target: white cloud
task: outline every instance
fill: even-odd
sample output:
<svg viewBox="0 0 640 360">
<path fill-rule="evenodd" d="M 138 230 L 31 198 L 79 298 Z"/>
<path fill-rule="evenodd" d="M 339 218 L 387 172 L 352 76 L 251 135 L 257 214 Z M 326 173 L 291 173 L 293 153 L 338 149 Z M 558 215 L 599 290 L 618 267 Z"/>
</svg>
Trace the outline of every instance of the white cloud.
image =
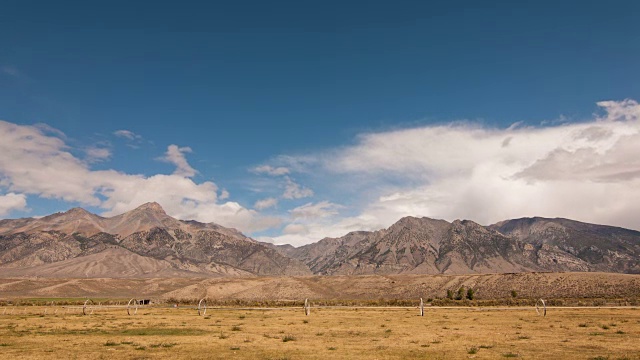
<svg viewBox="0 0 640 360">
<path fill-rule="evenodd" d="M 278 200 L 275 198 L 266 198 L 264 199 L 259 200 L 254 204 L 254 208 L 258 210 L 262 210 L 270 208 L 275 206 L 278 204 Z"/>
<path fill-rule="evenodd" d="M 230 193 L 225 189 L 224 188 L 221 192 L 220 197 L 219 195 L 219 200 L 225 200 L 229 198 L 230 197 Z"/>
<path fill-rule="evenodd" d="M 26 196 L 23 194 L 9 193 L 4 195 L 0 195 L 0 216 L 3 216 L 14 210 L 24 210 L 27 204 L 26 200 Z"/>
<path fill-rule="evenodd" d="M 260 239 L 265 241 L 272 242 L 276 244 L 291 244 L 295 246 L 299 246 L 328 237 L 339 237 L 351 231 L 360 230 L 372 230 L 380 228 L 379 223 L 372 223 L 364 217 L 354 217 L 340 218 L 340 211 L 344 206 L 327 201 L 322 201 L 318 203 L 308 203 L 290 210 L 290 221 L 284 228 L 281 235 L 267 239 Z"/>
<path fill-rule="evenodd" d="M 250 170 L 253 172 L 259 174 L 266 174 L 272 176 L 281 176 L 286 175 L 290 173 L 289 169 L 285 167 L 273 167 L 269 165 L 261 165 Z"/>
<path fill-rule="evenodd" d="M 113 133 L 113 134 L 118 137 L 125 138 L 129 140 L 138 140 L 142 139 L 142 136 L 138 135 L 135 133 L 129 130 L 118 130 Z"/>
<path fill-rule="evenodd" d="M 170 215 L 183 219 L 191 219 L 234 227 L 244 231 L 255 231 L 279 225 L 280 219 L 262 217 L 259 213 L 245 208 L 235 202 L 219 202 L 217 185 L 209 181 L 198 183 L 185 176 L 195 174 L 184 158 L 185 148 L 170 147 L 165 156 L 178 167 L 176 173 L 169 175 L 158 174 L 149 177 L 136 174 L 128 174 L 113 170 L 92 170 L 87 163 L 75 157 L 68 151 L 69 147 L 59 138 L 46 134 L 40 127 L 16 125 L 8 122 L 0 121 L 0 187 L 7 189 L 13 193 L 26 194 L 105 208 L 104 216 L 115 215 L 132 209 L 146 202 L 158 201 Z M 13 195 L 13 208 L 22 206 Z"/>
<path fill-rule="evenodd" d="M 186 159 L 185 154 L 187 153 L 191 153 L 192 149 L 188 147 L 179 147 L 176 145 L 170 145 L 167 150 L 164 157 L 160 158 L 161 161 L 163 161 L 174 164 L 176 167 L 174 174 L 177 175 L 187 177 L 192 177 L 198 173 L 195 169 L 190 166 Z"/>
<path fill-rule="evenodd" d="M 274 242 L 302 244 L 318 240 L 325 236 L 340 236 L 352 230 L 371 230 L 389 226 L 403 216 L 425 216 L 450 220 L 465 218 L 488 224 L 506 219 L 530 216 L 563 217 L 584 221 L 638 229 L 637 216 L 640 211 L 640 128 L 640 105 L 632 100 L 599 102 L 604 114 L 580 123 L 564 123 L 548 127 L 524 127 L 520 124 L 507 129 L 489 128 L 471 124 L 440 125 L 361 135 L 354 145 L 300 158 L 290 157 L 295 165 L 306 164 L 308 173 L 329 178 L 324 183 L 332 184 L 334 194 L 337 187 L 347 192 L 357 191 L 363 200 L 355 216 L 345 218 L 333 215 L 320 221 L 307 221 L 304 233 L 290 232 L 274 238 Z"/>
<path fill-rule="evenodd" d="M 640 105 L 637 101 L 630 99 L 626 99 L 622 101 L 602 101 L 597 103 L 597 105 L 603 108 L 606 112 L 606 116 L 598 119 L 605 121 L 636 121 L 640 120 Z"/>
<path fill-rule="evenodd" d="M 286 176 L 285 190 L 282 196 L 285 199 L 299 199 L 313 196 L 314 194 L 313 190 L 302 186 L 295 182 L 290 178 Z"/>
<path fill-rule="evenodd" d="M 324 218 L 338 214 L 338 210 L 342 207 L 339 205 L 335 204 L 328 201 L 323 201 L 315 204 L 308 203 L 290 210 L 291 217 L 294 219 L 314 219 Z"/>
<path fill-rule="evenodd" d="M 102 147 L 89 147 L 84 150 L 86 154 L 87 158 L 87 161 L 91 162 L 95 162 L 102 161 L 109 159 L 111 157 L 112 153 L 110 149 Z"/>
<path fill-rule="evenodd" d="M 265 165 L 261 165 L 251 169 L 250 172 L 257 174 L 265 174 L 274 177 L 276 177 L 280 187 L 284 187 L 284 192 L 279 196 L 283 199 L 291 200 L 304 198 L 314 196 L 314 191 L 295 182 L 289 175 L 291 171 L 289 167 Z M 263 192 L 264 190 L 260 189 L 256 189 L 256 192 Z"/>
<path fill-rule="evenodd" d="M 286 226 L 283 230 L 283 234 L 288 235 L 305 235 L 309 233 L 309 232 L 308 228 L 304 225 L 303 224 L 291 223 Z"/>
</svg>

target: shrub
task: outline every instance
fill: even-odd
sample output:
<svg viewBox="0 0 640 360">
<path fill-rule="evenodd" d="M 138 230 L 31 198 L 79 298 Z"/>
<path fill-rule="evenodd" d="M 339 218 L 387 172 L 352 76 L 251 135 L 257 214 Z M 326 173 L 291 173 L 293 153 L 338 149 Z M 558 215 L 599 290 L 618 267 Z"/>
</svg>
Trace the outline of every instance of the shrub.
<svg viewBox="0 0 640 360">
<path fill-rule="evenodd" d="M 467 291 L 467 299 L 469 300 L 473 300 L 474 298 L 475 292 L 476 291 L 471 288 L 470 287 Z"/>
<path fill-rule="evenodd" d="M 449 290 L 448 288 L 446 298 L 452 300 L 453 300 L 454 297 L 453 292 L 450 288 Z"/>
</svg>

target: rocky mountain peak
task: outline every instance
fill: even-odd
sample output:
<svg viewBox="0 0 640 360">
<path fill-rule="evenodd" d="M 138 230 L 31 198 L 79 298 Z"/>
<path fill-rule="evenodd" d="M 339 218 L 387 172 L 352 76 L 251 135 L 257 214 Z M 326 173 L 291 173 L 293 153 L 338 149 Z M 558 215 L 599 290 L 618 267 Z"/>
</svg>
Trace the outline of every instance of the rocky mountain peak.
<svg viewBox="0 0 640 360">
<path fill-rule="evenodd" d="M 167 215 L 165 211 L 161 205 L 159 203 L 155 202 L 148 202 L 139 206 L 133 210 L 131 211 L 134 212 L 140 212 L 151 213 L 161 215 Z"/>
<path fill-rule="evenodd" d="M 105 218 L 90 213 L 83 209 L 77 208 L 36 219 L 0 220 L 0 273 L 10 268 L 20 274 L 23 268 L 49 274 L 54 267 L 58 276 L 67 276 L 79 273 L 86 276 L 86 270 L 90 268 L 94 277 L 118 276 L 137 276 L 166 271 L 177 276 L 266 275 L 311 275 L 309 269 L 297 260 L 284 256 L 273 249 L 243 235 L 239 232 L 213 223 L 204 224 L 193 221 L 182 221 L 169 216 L 158 202 L 149 202 L 123 214 Z"/>
<path fill-rule="evenodd" d="M 82 208 L 78 207 L 74 207 L 65 212 L 64 212 L 60 214 L 66 216 L 64 217 L 69 217 L 73 219 L 85 218 L 88 217 L 98 217 L 97 215 L 93 214 L 86 210 Z"/>
</svg>

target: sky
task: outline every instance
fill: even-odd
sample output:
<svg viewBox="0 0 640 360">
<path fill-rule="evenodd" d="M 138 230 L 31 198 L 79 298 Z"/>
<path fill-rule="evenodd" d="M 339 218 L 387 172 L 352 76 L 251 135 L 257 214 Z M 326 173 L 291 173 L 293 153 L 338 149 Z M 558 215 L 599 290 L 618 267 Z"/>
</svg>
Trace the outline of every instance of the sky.
<svg viewBox="0 0 640 360">
<path fill-rule="evenodd" d="M 0 219 L 41 216 L 79 206 L 104 216 L 116 215 L 151 201 L 159 202 L 170 216 L 232 226 L 259 240 L 297 246 L 359 230 L 386 228 L 404 216 L 473 220 L 485 226 L 505 219 L 534 216 L 561 217 L 640 230 L 640 71 L 640 28 L 637 24 L 640 1 L 538 1 L 525 4 L 509 1 L 243 1 L 225 2 L 111 1 L 107 2 L 7 0 L 0 5 Z"/>
</svg>

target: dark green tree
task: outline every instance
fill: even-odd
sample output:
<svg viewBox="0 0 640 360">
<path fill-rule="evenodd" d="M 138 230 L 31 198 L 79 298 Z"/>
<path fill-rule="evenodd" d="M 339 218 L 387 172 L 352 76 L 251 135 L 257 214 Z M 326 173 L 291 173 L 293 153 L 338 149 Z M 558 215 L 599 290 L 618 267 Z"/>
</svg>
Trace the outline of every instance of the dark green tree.
<svg viewBox="0 0 640 360">
<path fill-rule="evenodd" d="M 470 287 L 467 291 L 467 299 L 472 300 L 474 299 L 475 290 L 474 290 L 471 288 Z"/>
<path fill-rule="evenodd" d="M 447 299 L 453 300 L 454 296 L 453 293 L 454 292 L 450 289 L 447 290 L 447 296 L 446 294 Z"/>
<path fill-rule="evenodd" d="M 464 286 L 461 286 L 458 290 L 457 294 L 455 298 L 457 300 L 461 300 L 465 298 L 465 291 Z"/>
</svg>

